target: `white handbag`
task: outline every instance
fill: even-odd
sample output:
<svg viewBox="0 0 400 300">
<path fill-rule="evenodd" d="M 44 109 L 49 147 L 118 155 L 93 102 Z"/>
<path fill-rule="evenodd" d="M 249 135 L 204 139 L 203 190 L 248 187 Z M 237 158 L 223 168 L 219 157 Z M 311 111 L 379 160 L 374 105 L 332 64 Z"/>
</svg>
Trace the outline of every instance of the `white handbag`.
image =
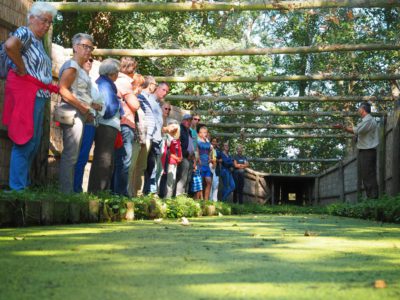
<svg viewBox="0 0 400 300">
<path fill-rule="evenodd" d="M 75 118 L 76 114 L 76 110 L 75 109 L 71 109 L 64 105 L 60 103 L 58 103 L 55 107 L 53 114 L 53 119 L 54 121 L 64 125 L 74 125 Z"/>
</svg>

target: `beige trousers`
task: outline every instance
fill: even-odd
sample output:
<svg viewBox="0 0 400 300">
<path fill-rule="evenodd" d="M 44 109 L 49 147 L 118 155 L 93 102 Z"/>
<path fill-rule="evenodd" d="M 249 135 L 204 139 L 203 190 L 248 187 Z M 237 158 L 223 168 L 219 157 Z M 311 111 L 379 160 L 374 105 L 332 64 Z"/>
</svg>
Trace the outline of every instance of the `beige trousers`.
<svg viewBox="0 0 400 300">
<path fill-rule="evenodd" d="M 146 144 L 140 144 L 135 141 L 133 145 L 132 156 L 132 160 L 129 172 L 128 183 L 128 195 L 131 197 L 137 197 L 142 196 L 143 187 L 144 183 L 144 173 L 147 167 L 147 158 L 150 148 L 151 144 L 151 140 L 146 140 Z"/>
</svg>

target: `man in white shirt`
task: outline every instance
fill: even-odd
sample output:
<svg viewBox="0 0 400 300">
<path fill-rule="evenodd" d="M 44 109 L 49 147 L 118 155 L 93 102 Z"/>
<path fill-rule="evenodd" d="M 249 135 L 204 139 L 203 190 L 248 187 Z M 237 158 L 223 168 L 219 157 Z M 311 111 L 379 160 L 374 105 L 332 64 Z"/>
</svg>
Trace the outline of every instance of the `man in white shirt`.
<svg viewBox="0 0 400 300">
<path fill-rule="evenodd" d="M 361 178 L 368 198 L 376 199 L 379 195 L 378 190 L 376 165 L 377 155 L 376 147 L 379 145 L 378 125 L 375 119 L 371 115 L 371 105 L 367 102 L 362 102 L 358 110 L 358 111 L 362 119 L 355 127 L 350 126 L 336 125 L 335 128 L 341 128 L 345 131 L 357 135 L 357 147 L 359 151 L 358 159 L 360 170 Z"/>
</svg>

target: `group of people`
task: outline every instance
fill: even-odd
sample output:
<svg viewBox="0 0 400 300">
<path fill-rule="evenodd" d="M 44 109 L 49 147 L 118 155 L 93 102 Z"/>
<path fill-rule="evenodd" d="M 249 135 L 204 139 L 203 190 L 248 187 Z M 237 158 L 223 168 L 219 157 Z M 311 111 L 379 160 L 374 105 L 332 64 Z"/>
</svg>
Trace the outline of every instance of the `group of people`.
<svg viewBox="0 0 400 300">
<path fill-rule="evenodd" d="M 223 143 L 223 149 L 220 149 L 217 137 L 211 137 L 206 126 L 201 124 L 201 117 L 197 114 L 194 115 L 184 114 L 180 127 L 181 134 L 178 143 L 181 149 L 181 160 L 176 169 L 176 184 L 167 189 L 167 196 L 177 196 L 183 194 L 187 194 L 191 195 L 196 199 L 200 199 L 216 201 L 218 200 L 220 177 L 222 181 L 222 187 L 220 199 L 226 202 L 233 191 L 233 202 L 243 204 L 243 194 L 245 169 L 249 166 L 248 160 L 243 154 L 242 146 L 237 146 L 237 154 L 232 157 L 229 153 L 229 142 Z"/>
<path fill-rule="evenodd" d="M 142 76 L 136 72 L 137 64 L 133 58 L 123 57 L 119 60 L 108 58 L 102 61 L 95 79 L 89 75 L 93 64 L 92 53 L 95 44 L 92 36 L 81 32 L 72 37 L 73 57 L 63 64 L 59 72 L 59 86 L 52 85 L 51 61 L 44 48 L 42 40 L 49 29 L 57 12 L 51 5 L 41 2 L 33 5 L 28 15 L 28 26 L 19 27 L 6 42 L 5 47 L 9 59 L 5 95 L 5 115 L 2 120 L 8 127 L 10 137 L 14 143 L 11 154 L 9 186 L 13 190 L 21 190 L 30 185 L 29 170 L 33 159 L 39 148 L 41 136 L 45 105 L 52 92 L 60 94 L 60 100 L 54 110 L 54 119 L 61 128 L 63 137 L 63 149 L 60 162 L 59 188 L 63 193 L 82 192 L 83 175 L 93 143 L 94 149 L 87 192 L 93 193 L 109 190 L 116 194 L 132 197 L 155 193 L 163 197 L 171 197 L 183 194 L 192 195 L 196 198 L 217 200 L 219 176 L 223 183 L 222 200 L 226 200 L 233 191 L 237 191 L 235 201 L 243 202 L 244 169 L 249 166 L 247 160 L 242 154 L 242 148 L 238 147 L 238 155 L 232 158 L 229 154 L 229 146 L 226 142 L 221 152 L 216 137 L 211 140 L 206 126 L 200 124 L 200 115 L 184 115 L 181 123 L 169 117 L 172 105 L 164 100 L 171 87 L 165 82 L 157 83 L 153 76 Z"/>
<path fill-rule="evenodd" d="M 221 151 L 216 138 L 211 139 L 206 126 L 200 124 L 200 116 L 184 115 L 181 124 L 169 117 L 172 105 L 163 101 L 170 88 L 166 82 L 157 83 L 152 76 L 143 76 L 136 73 L 137 62 L 127 56 L 119 60 L 108 58 L 101 62 L 98 77 L 93 81 L 89 74 L 93 61 L 91 54 L 94 49 L 92 36 L 80 32 L 72 38 L 73 57 L 60 68 L 58 86 L 52 84 L 52 63 L 44 48 L 43 39 L 50 28 L 57 13 L 54 7 L 44 2 L 35 2 L 28 13 L 28 26 L 19 27 L 3 45 L 8 58 L 8 72 L 5 89 L 5 96 L 2 121 L 8 128 L 8 134 L 13 143 L 10 162 L 9 187 L 13 190 L 24 190 L 30 183 L 29 170 L 40 145 L 45 107 L 51 93 L 59 93 L 62 99 L 55 109 L 54 118 L 59 123 L 63 133 L 63 150 L 60 163 L 60 190 L 65 193 L 82 192 L 83 173 L 93 142 L 95 146 L 87 191 L 94 193 L 110 189 L 117 194 L 133 197 L 151 193 L 166 197 L 191 194 L 198 199 L 217 199 L 219 176 L 223 181 L 222 200 L 226 200 L 234 190 L 234 202 L 243 203 L 244 170 L 249 166 L 240 146 L 236 157 L 229 156 L 229 145 L 225 142 Z M 363 102 L 359 109 L 362 120 L 356 127 L 334 126 L 356 135 L 358 139 L 357 146 L 360 152 L 361 176 L 369 198 L 375 198 L 379 195 L 376 177 L 376 148 L 379 142 L 376 121 L 370 115 L 371 107 L 369 103 Z"/>
</svg>

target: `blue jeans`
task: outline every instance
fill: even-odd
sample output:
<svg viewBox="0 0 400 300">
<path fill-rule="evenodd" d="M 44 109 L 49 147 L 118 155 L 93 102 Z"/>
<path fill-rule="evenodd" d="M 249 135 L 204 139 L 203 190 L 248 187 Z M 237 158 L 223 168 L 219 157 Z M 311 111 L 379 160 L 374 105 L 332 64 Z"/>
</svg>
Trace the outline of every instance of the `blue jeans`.
<svg viewBox="0 0 400 300">
<path fill-rule="evenodd" d="M 123 146 L 119 149 L 115 150 L 114 166 L 114 170 L 112 182 L 112 191 L 117 194 L 121 195 L 128 196 L 128 183 L 129 171 L 132 159 L 133 144 L 134 138 L 134 133 L 133 129 L 126 125 L 121 125 L 121 133 L 123 142 Z"/>
<path fill-rule="evenodd" d="M 34 130 L 32 138 L 26 143 L 22 145 L 14 144 L 12 148 L 10 162 L 10 166 L 9 185 L 12 190 L 21 190 L 25 188 L 30 184 L 29 171 L 34 158 L 36 154 L 39 149 L 42 135 L 43 131 L 43 121 L 45 104 L 48 99 L 40 97 L 36 97 L 35 102 L 33 115 L 34 123 Z"/>
<path fill-rule="evenodd" d="M 148 195 L 146 194 L 153 193 L 157 193 L 157 178 L 156 180 L 157 174 L 157 168 L 158 164 L 157 162 L 160 157 L 161 145 L 161 141 L 159 142 L 152 142 L 152 144 L 148 155 L 147 162 L 147 168 L 144 175 L 145 175 L 145 180 L 143 190 L 143 194 Z"/>
<path fill-rule="evenodd" d="M 74 192 L 79 193 L 83 192 L 82 187 L 83 179 L 85 167 L 88 161 L 91 148 L 93 144 L 95 133 L 96 127 L 90 124 L 85 124 L 82 139 L 80 151 L 79 155 L 78 160 L 75 166 L 74 177 Z"/>
<path fill-rule="evenodd" d="M 223 182 L 222 197 L 222 201 L 226 201 L 229 196 L 235 189 L 235 183 L 232 174 L 229 169 L 223 167 L 221 168 L 220 179 L 221 177 Z"/>
</svg>

